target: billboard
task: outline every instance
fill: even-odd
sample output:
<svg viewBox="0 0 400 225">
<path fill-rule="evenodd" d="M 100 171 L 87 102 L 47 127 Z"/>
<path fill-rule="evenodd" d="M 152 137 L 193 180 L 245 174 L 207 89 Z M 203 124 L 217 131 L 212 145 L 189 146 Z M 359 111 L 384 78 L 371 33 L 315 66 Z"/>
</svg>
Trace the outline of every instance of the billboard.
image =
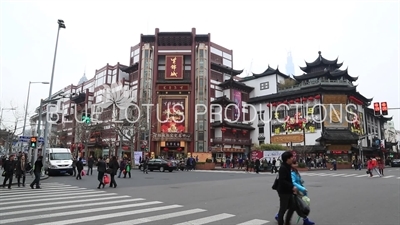
<svg viewBox="0 0 400 225">
<path fill-rule="evenodd" d="M 186 118 L 185 111 L 186 106 L 185 103 L 185 99 L 162 99 L 161 102 L 161 118 L 159 118 L 161 125 L 160 129 L 162 133 L 181 133 L 185 132 L 186 128 L 185 123 Z"/>
<path fill-rule="evenodd" d="M 166 58 L 165 65 L 166 63 L 165 72 L 165 79 L 183 79 L 183 63 L 184 61 L 183 56 L 166 56 Z"/>
<path fill-rule="evenodd" d="M 241 114 L 242 102 L 242 95 L 241 91 L 237 90 L 233 90 L 233 101 L 236 103 L 237 107 L 234 107 L 234 119 L 232 120 L 236 121 L 239 117 L 240 119 Z"/>
</svg>

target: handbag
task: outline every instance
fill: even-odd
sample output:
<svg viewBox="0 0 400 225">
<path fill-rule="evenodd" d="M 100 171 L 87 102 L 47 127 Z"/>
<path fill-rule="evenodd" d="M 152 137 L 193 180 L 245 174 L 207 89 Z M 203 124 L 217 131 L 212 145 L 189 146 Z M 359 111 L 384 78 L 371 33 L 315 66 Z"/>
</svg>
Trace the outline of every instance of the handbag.
<svg viewBox="0 0 400 225">
<path fill-rule="evenodd" d="M 109 179 L 108 175 L 104 175 L 103 179 L 103 183 L 105 184 L 109 184 L 110 182 L 110 177 Z"/>
<path fill-rule="evenodd" d="M 298 215 L 303 218 L 306 218 L 308 216 L 310 212 L 310 208 L 308 204 L 303 200 L 301 196 L 295 195 L 293 195 L 294 200 L 295 210 Z"/>
<path fill-rule="evenodd" d="M 279 176 L 278 174 L 272 186 L 273 191 L 274 190 L 277 190 L 279 181 L 278 182 L 279 178 Z"/>
<path fill-rule="evenodd" d="M 6 175 L 6 171 L 3 171 L 2 173 L 2 177 L 5 177 Z"/>
</svg>

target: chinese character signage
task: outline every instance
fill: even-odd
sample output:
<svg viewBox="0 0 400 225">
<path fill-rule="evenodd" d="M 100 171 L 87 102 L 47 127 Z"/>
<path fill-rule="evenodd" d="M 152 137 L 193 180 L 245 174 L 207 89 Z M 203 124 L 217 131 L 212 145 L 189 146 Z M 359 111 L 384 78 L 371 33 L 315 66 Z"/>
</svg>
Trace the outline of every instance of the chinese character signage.
<svg viewBox="0 0 400 225">
<path fill-rule="evenodd" d="M 154 133 L 152 137 L 152 140 L 157 141 L 193 141 L 192 138 L 192 134 L 188 133 Z"/>
<path fill-rule="evenodd" d="M 178 141 L 176 142 L 166 142 L 166 147 L 180 147 L 180 142 Z"/>
<path fill-rule="evenodd" d="M 178 84 L 176 85 L 172 84 L 172 85 L 170 84 L 166 85 L 162 84 L 164 85 L 159 85 L 157 86 L 157 90 L 162 91 L 178 91 L 176 92 L 185 91 L 189 91 L 190 89 L 189 90 L 189 85 L 185 84 Z"/>
<path fill-rule="evenodd" d="M 185 132 L 185 121 L 186 117 L 185 112 L 185 100 L 183 99 L 162 99 L 161 106 L 160 114 L 161 130 L 162 133 L 180 133 Z"/>
<path fill-rule="evenodd" d="M 183 79 L 183 56 L 166 56 L 165 80 L 166 79 Z"/>
</svg>

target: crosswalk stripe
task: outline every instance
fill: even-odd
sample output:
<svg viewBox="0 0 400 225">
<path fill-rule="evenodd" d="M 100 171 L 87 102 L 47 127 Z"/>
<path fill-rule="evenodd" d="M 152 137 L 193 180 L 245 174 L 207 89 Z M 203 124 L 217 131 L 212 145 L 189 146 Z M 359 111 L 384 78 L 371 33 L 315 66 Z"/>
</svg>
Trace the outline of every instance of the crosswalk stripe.
<svg viewBox="0 0 400 225">
<path fill-rule="evenodd" d="M 45 193 L 53 193 L 64 192 L 62 193 L 69 192 L 80 191 L 85 190 L 89 190 L 86 188 L 78 188 L 74 189 L 69 189 L 59 190 L 51 191 L 47 190 L 39 191 L 35 189 L 31 190 L 28 190 L 19 192 L 15 192 L 1 193 L 0 191 L 0 198 L 3 198 L 7 196 L 18 196 L 25 195 L 23 196 L 30 195 L 35 195 Z"/>
<path fill-rule="evenodd" d="M 330 175 L 333 177 L 342 176 L 347 174 L 332 174 L 334 175 Z"/>
<path fill-rule="evenodd" d="M 270 222 L 266 220 L 255 219 L 242 223 L 236 225 L 263 225 L 268 223 Z"/>
<path fill-rule="evenodd" d="M 154 216 L 141 218 L 128 221 L 119 222 L 115 223 L 107 224 L 108 225 L 125 225 L 127 224 L 132 225 L 141 224 L 145 223 L 154 222 L 167 219 L 178 217 L 193 214 L 207 211 L 203 209 L 192 209 L 190 210 L 180 211 L 178 212 L 170 213 Z"/>
<path fill-rule="evenodd" d="M 2 216 L 16 215 L 21 214 L 34 213 L 38 212 L 49 211 L 65 209 L 72 208 L 85 207 L 89 207 L 99 205 L 109 205 L 119 203 L 130 202 L 134 202 L 137 200 L 133 199 L 122 199 L 111 201 L 104 202 L 102 198 L 102 201 L 100 202 L 92 202 L 85 204 L 73 205 L 75 204 L 69 205 L 65 205 L 57 207 L 42 208 L 38 208 L 25 210 L 21 210 L 9 212 L 1 213 Z"/>
<path fill-rule="evenodd" d="M 363 177 L 370 176 L 368 174 L 364 174 L 364 175 L 355 176 L 358 177 Z"/>
<path fill-rule="evenodd" d="M 381 178 L 391 178 L 395 176 L 392 175 L 388 175 L 390 176 L 384 176 Z"/>
<path fill-rule="evenodd" d="M 4 219 L 2 220 L 2 224 L 19 222 L 33 220 L 41 219 L 58 217 L 74 215 L 89 213 L 105 211 L 109 211 L 111 208 L 107 207 L 102 207 L 104 208 L 99 208 L 83 209 L 74 211 L 70 211 L 58 213 L 45 214 L 41 215 L 22 217 L 18 218 Z M 138 203 L 123 205 L 114 206 L 113 205 L 112 210 L 123 209 L 131 208 L 136 207 L 150 205 L 159 204 L 163 202 L 155 201 L 151 202 Z M 61 224 L 57 222 L 52 224 Z"/>
<path fill-rule="evenodd" d="M 40 202 L 46 200 L 51 201 L 55 201 L 67 199 L 75 199 L 78 197 L 74 196 L 69 197 L 51 198 L 47 198 L 45 194 L 43 197 L 44 198 L 31 200 L 22 201 L 24 204 L 32 202 Z M 21 204 L 21 201 L 16 201 L 4 203 L 2 202 L 4 201 L 0 202 L 0 206 L 6 205 L 17 204 Z M 97 195 L 93 197 L 98 197 L 98 196 L 98 192 L 94 191 L 90 193 L 85 194 L 88 195 Z M 101 195 L 103 196 L 112 195 L 116 195 L 116 193 L 105 193 Z M 85 196 L 85 198 L 89 197 L 90 196 Z M 7 208 L 9 208 L 8 205 Z"/>
<path fill-rule="evenodd" d="M 32 191 L 39 192 L 45 192 L 59 190 L 65 190 L 80 189 L 77 187 L 52 187 L 54 188 L 49 188 L 33 189 L 29 190 L 32 192 Z M 10 193 L 21 193 L 28 192 L 26 191 L 30 189 L 11 189 L 13 190 L 1 191 L 0 192 L 1 194 Z"/>
<path fill-rule="evenodd" d="M 181 205 L 167 205 L 169 206 L 165 206 L 150 208 L 135 210 L 126 210 L 122 212 L 113 213 L 100 215 L 86 217 L 74 219 L 57 221 L 53 221 L 48 223 L 35 224 L 38 225 L 53 225 L 55 224 L 60 225 L 64 225 L 94 221 L 107 219 L 111 218 L 127 216 L 139 214 L 144 213 L 153 212 L 171 209 L 179 208 L 184 207 Z M 96 212 L 100 209 L 94 209 L 93 212 Z M 108 207 L 104 209 L 107 210 L 111 210 Z M 125 223 L 122 224 L 126 224 L 126 221 Z M 115 207 L 112 208 L 115 209 Z M 72 214 L 73 215 L 76 213 Z"/>
<path fill-rule="evenodd" d="M 177 225 L 193 225 L 193 224 L 197 225 L 201 225 L 210 223 L 222 220 L 229 218 L 236 216 L 235 215 L 224 213 L 216 215 L 215 215 L 198 219 L 190 221 L 189 221 L 182 223 L 174 224 Z"/>
<path fill-rule="evenodd" d="M 65 192 L 60 192 L 52 193 L 52 192 L 48 194 L 42 193 L 41 195 L 35 194 L 37 195 L 29 195 L 9 196 L 1 197 L 2 202 L 15 201 L 23 201 L 27 199 L 33 199 L 47 197 L 56 197 L 76 195 L 86 195 L 84 194 L 95 192 L 91 190 L 86 191 L 80 190 L 72 192 L 71 191 Z"/>
<path fill-rule="evenodd" d="M 50 202 L 34 204 L 26 205 L 21 205 L 11 206 L 7 206 L 7 210 L 15 209 L 28 208 L 39 207 L 43 206 L 56 205 L 61 205 L 74 204 L 78 201 L 74 200 L 70 200 L 72 201 L 62 201 Z M 102 202 L 109 200 L 125 198 L 129 198 L 131 196 L 123 195 L 121 196 L 103 197 L 101 197 Z M 91 200 L 90 197 L 96 197 L 95 201 L 96 199 L 97 201 L 98 196 L 85 196 L 85 200 Z M 136 198 L 132 200 L 139 201 L 145 200 L 146 199 L 140 198 Z"/>
<path fill-rule="evenodd" d="M 400 177 L 397 177 L 397 179 L 400 179 Z"/>
<path fill-rule="evenodd" d="M 347 175 L 342 177 L 349 177 L 357 175 L 358 174 L 351 174 Z"/>
</svg>

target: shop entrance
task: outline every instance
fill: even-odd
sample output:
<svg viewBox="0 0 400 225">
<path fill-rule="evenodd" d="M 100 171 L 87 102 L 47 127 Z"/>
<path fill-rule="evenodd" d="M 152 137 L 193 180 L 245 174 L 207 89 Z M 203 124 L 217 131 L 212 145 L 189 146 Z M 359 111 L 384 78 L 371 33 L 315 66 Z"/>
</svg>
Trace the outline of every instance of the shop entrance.
<svg viewBox="0 0 400 225">
<path fill-rule="evenodd" d="M 168 148 L 164 147 L 160 149 L 160 154 L 162 158 L 171 160 L 172 159 L 180 159 L 184 158 L 184 149 L 180 147 L 178 148 Z"/>
</svg>

